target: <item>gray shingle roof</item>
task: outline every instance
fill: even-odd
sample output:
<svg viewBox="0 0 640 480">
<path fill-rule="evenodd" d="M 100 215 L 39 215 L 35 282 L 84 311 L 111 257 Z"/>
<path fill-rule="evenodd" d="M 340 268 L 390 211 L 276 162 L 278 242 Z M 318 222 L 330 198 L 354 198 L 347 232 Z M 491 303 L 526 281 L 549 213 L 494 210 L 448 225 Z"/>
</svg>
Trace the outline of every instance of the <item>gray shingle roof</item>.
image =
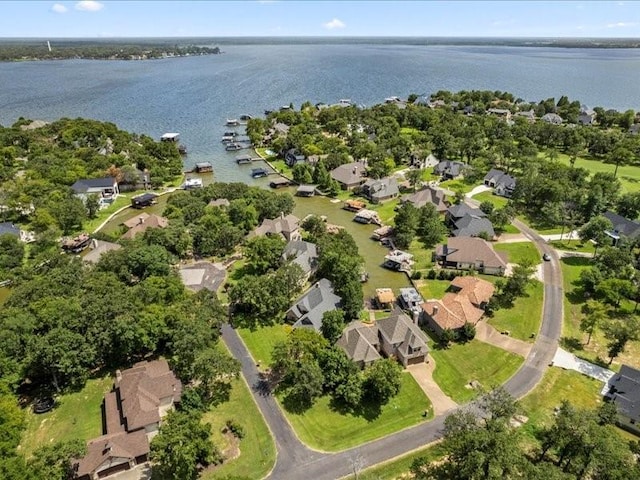
<svg viewBox="0 0 640 480">
<path fill-rule="evenodd" d="M 428 352 L 427 341 L 425 334 L 422 331 L 402 310 L 396 308 L 388 318 L 377 321 L 378 328 L 381 336 L 389 343 L 395 346 L 403 354 L 407 355 L 410 349 L 423 351 L 424 353 Z"/>
<path fill-rule="evenodd" d="M 465 164 L 457 161 L 443 160 L 434 167 L 434 173 L 438 175 L 448 175 L 454 177 L 459 176 L 464 168 L 465 168 Z"/>
<path fill-rule="evenodd" d="M 116 182 L 115 178 L 111 177 L 103 177 L 105 178 L 85 179 L 81 179 L 75 182 L 71 187 L 75 193 L 86 193 L 89 189 L 112 188 Z"/>
<path fill-rule="evenodd" d="M 640 223 L 626 218 L 611 211 L 608 211 L 603 214 L 603 216 L 611 221 L 614 230 L 617 234 L 621 234 L 625 236 L 630 238 L 634 238 L 640 235 Z"/>
<path fill-rule="evenodd" d="M 343 349 L 349 358 L 353 361 L 367 363 L 380 359 L 381 357 L 376 348 L 379 343 L 378 334 L 378 329 L 376 325 L 371 326 L 367 326 L 357 320 L 346 327 L 336 345 Z"/>
<path fill-rule="evenodd" d="M 448 210 L 449 217 L 455 220 L 456 219 L 464 217 L 466 215 L 472 215 L 481 218 L 486 217 L 486 214 L 478 208 L 474 208 L 463 202 L 457 205 L 452 205 Z"/>
<path fill-rule="evenodd" d="M 496 169 L 492 169 L 484 176 L 484 183 L 492 183 L 496 187 L 502 186 L 504 188 L 511 190 L 515 188 L 516 183 L 516 179 L 512 176 L 503 172 L 503 171 Z"/>
<path fill-rule="evenodd" d="M 489 219 L 475 215 L 466 214 L 466 215 L 456 220 L 455 221 L 455 227 L 452 232 L 453 235 L 457 237 L 464 237 L 462 236 L 472 237 L 477 236 L 484 232 L 491 238 L 495 236 L 495 232 L 492 224 Z"/>
<path fill-rule="evenodd" d="M 368 180 L 363 184 L 363 188 L 366 189 L 368 196 L 373 200 L 383 199 L 398 195 L 399 191 L 397 181 L 394 177 L 386 177 L 381 179 L 372 179 Z"/>
<path fill-rule="evenodd" d="M 355 185 L 361 183 L 366 169 L 363 163 L 359 162 L 351 162 L 353 163 L 344 164 L 337 167 L 330 172 L 331 177 L 340 183 L 349 186 Z"/>
<path fill-rule="evenodd" d="M 640 370 L 630 367 L 626 365 L 622 365 L 620 372 L 611 379 L 609 383 L 610 389 L 607 395 L 613 400 L 617 407 L 620 414 L 634 420 L 640 420 Z"/>
<path fill-rule="evenodd" d="M 330 280 L 322 279 L 317 282 L 301 297 L 297 301 L 287 312 L 287 319 L 295 320 L 294 327 L 301 327 L 312 328 L 319 332 L 321 327 L 323 314 L 328 311 L 335 310 L 339 305 L 341 301 L 340 297 L 334 294 Z"/>
<path fill-rule="evenodd" d="M 447 206 L 444 201 L 445 199 L 445 195 L 443 191 L 429 186 L 412 194 L 406 195 L 402 197 L 402 202 L 412 203 L 416 208 L 420 208 L 429 203 L 434 205 L 437 212 L 443 212 L 447 210 Z"/>
<path fill-rule="evenodd" d="M 302 269 L 304 273 L 309 274 L 317 267 L 318 254 L 316 245 L 312 243 L 304 241 L 290 241 L 286 246 L 282 256 L 285 260 L 290 259 L 294 263 L 298 264 Z"/>
</svg>

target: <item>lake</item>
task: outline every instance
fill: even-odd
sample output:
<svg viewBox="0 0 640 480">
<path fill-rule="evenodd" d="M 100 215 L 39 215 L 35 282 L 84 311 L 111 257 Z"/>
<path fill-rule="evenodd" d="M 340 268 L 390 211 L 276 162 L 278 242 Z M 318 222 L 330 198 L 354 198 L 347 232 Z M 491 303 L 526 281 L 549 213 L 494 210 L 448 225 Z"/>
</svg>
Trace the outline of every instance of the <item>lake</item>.
<svg viewBox="0 0 640 480">
<path fill-rule="evenodd" d="M 190 149 L 184 163 L 188 167 L 203 160 L 213 163 L 217 180 L 256 182 L 249 177 L 250 166 L 238 167 L 234 160 L 237 152 L 226 152 L 220 139 L 226 129 L 224 120 L 245 114 L 262 115 L 265 109 L 276 109 L 291 102 L 298 108 L 303 101 L 332 103 L 347 97 L 359 104 L 372 105 L 394 95 L 405 97 L 410 93 L 427 94 L 440 90 L 483 89 L 508 91 L 521 98 L 532 101 L 565 95 L 591 106 L 639 110 L 640 88 L 636 80 L 640 67 L 640 49 L 576 49 L 538 47 L 413 45 L 371 43 L 246 45 L 240 43 L 223 45 L 224 54 L 148 61 L 102 61 L 82 60 L 0 63 L 0 124 L 10 125 L 21 116 L 52 121 L 61 117 L 85 117 L 114 122 L 121 128 L 158 138 L 165 132 L 180 132 L 182 141 Z"/>
</svg>

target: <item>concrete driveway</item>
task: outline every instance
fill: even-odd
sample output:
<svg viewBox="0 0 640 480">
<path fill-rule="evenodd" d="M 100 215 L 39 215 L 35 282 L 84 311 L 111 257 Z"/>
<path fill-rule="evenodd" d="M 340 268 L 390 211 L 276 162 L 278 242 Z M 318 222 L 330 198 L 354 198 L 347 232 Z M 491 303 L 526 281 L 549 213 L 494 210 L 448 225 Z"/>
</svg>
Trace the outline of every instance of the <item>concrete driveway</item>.
<svg viewBox="0 0 640 480">
<path fill-rule="evenodd" d="M 476 339 L 515 354 L 522 356 L 526 358 L 529 354 L 533 346 L 533 344 L 502 334 L 492 326 L 485 321 L 480 321 L 476 326 Z"/>
<path fill-rule="evenodd" d="M 554 366 L 577 371 L 591 378 L 607 383 L 611 377 L 615 376 L 615 372 L 591 363 L 577 357 L 573 354 L 561 348 L 558 348 L 552 362 Z"/>
<path fill-rule="evenodd" d="M 433 372 L 435 369 L 435 360 L 430 357 L 428 363 L 417 364 L 408 366 L 406 370 L 411 374 L 423 391 L 431 401 L 433 406 L 435 416 L 438 416 L 456 408 L 458 404 L 445 394 L 433 379 Z"/>
</svg>

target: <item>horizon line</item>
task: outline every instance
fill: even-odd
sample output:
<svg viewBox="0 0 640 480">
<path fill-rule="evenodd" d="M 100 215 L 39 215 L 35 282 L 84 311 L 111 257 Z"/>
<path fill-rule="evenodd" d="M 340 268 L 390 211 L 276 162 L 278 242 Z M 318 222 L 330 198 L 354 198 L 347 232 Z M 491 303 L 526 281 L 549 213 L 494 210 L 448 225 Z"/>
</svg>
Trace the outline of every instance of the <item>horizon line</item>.
<svg viewBox="0 0 640 480">
<path fill-rule="evenodd" d="M 283 39 L 290 38 L 329 39 L 405 39 L 409 38 L 418 39 L 535 39 L 542 39 L 546 40 L 553 39 L 598 40 L 636 40 L 640 41 L 640 37 L 568 36 L 530 36 L 518 35 L 498 36 L 480 35 L 472 36 L 444 35 L 434 36 L 412 35 L 181 35 L 127 36 L 37 36 L 4 36 L 0 35 L 0 39 L 36 39 L 40 40 L 53 39 L 63 39 L 65 40 L 74 39 L 147 39 L 170 38 L 183 39 L 199 38 L 208 39 L 213 38 L 236 39 L 265 38 L 279 38 Z"/>
</svg>

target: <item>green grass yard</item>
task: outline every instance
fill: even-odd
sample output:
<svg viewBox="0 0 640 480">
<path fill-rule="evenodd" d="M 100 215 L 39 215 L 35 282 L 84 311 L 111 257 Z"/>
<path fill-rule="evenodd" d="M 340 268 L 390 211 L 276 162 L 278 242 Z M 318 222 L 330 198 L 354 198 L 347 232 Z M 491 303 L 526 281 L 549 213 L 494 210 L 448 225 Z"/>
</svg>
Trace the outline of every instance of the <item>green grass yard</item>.
<svg viewBox="0 0 640 480">
<path fill-rule="evenodd" d="M 347 480 L 396 480 L 409 478 L 409 470 L 413 461 L 419 458 L 424 457 L 431 461 L 436 461 L 444 456 L 444 452 L 440 444 L 435 445 L 417 450 L 379 465 L 370 468 L 358 474 L 347 477 Z"/>
<path fill-rule="evenodd" d="M 325 451 L 340 451 L 390 434 L 424 421 L 432 417 L 431 403 L 409 373 L 403 373 L 401 387 L 399 394 L 390 400 L 388 404 L 383 406 L 378 416 L 373 416 L 370 412 L 366 412 L 362 415 L 355 415 L 351 413 L 342 413 L 333 408 L 329 396 L 324 396 L 317 400 L 313 407 L 301 414 L 292 413 L 282 408 L 301 441 L 313 448 Z M 424 411 L 429 411 L 429 417 L 423 417 Z"/>
<path fill-rule="evenodd" d="M 473 199 L 481 202 L 488 201 L 492 203 L 496 208 L 503 208 L 508 203 L 508 199 L 494 194 L 490 191 L 486 191 L 473 196 Z"/>
<path fill-rule="evenodd" d="M 581 240 L 565 240 L 561 241 L 552 241 L 551 244 L 553 247 L 559 250 L 590 253 L 594 253 L 595 249 L 595 245 L 589 241 L 585 242 Z"/>
<path fill-rule="evenodd" d="M 271 363 L 271 353 L 276 343 L 286 340 L 287 335 L 292 330 L 290 325 L 279 325 L 260 327 L 252 331 L 245 328 L 241 328 L 237 330 L 256 363 L 260 364 L 262 369 L 267 368 Z"/>
<path fill-rule="evenodd" d="M 477 340 L 474 340 L 466 344 L 453 344 L 447 350 L 434 348 L 430 352 L 436 363 L 436 368 L 433 375 L 434 379 L 445 393 L 458 403 L 464 403 L 474 398 L 479 392 L 469 387 L 469 382 L 478 381 L 484 389 L 488 390 L 495 386 L 502 384 L 515 373 L 523 361 L 522 357 Z"/>
<path fill-rule="evenodd" d="M 441 299 L 444 295 L 450 286 L 451 282 L 447 280 L 427 279 L 423 279 L 415 282 L 419 285 L 418 289 L 423 299 Z"/>
<path fill-rule="evenodd" d="M 500 309 L 496 311 L 492 317 L 488 319 L 488 323 L 495 327 L 499 331 L 509 331 L 511 336 L 518 339 L 532 342 L 535 340 L 531 338 L 531 333 L 537 334 L 540 327 L 544 292 L 544 285 L 540 282 L 536 280 L 527 288 L 528 296 L 518 298 L 514 303 L 514 307 L 510 309 Z"/>
<path fill-rule="evenodd" d="M 508 255 L 508 263 L 514 263 L 521 264 L 528 262 L 533 265 L 541 264 L 541 256 L 532 242 L 523 241 L 525 242 L 509 243 L 496 243 L 493 245 L 495 250 L 502 252 L 506 252 Z"/>
<path fill-rule="evenodd" d="M 57 398 L 57 405 L 52 411 L 42 414 L 35 414 L 29 409 L 26 413 L 26 425 L 19 448 L 20 452 L 29 457 L 38 447 L 56 442 L 77 439 L 85 441 L 102 435 L 102 416 L 101 407 L 104 395 L 113 387 L 113 375 L 108 375 L 101 378 L 88 380 L 84 388 L 77 392 L 62 395 Z"/>
<path fill-rule="evenodd" d="M 454 192 L 458 192 L 459 191 L 463 193 L 467 193 L 471 191 L 476 185 L 467 183 L 462 179 L 456 179 L 450 180 L 440 182 L 439 187 L 450 190 Z"/>
<path fill-rule="evenodd" d="M 373 210 L 377 211 L 378 215 L 384 224 L 388 224 L 393 225 L 393 220 L 395 216 L 395 207 L 398 205 L 399 201 L 398 199 L 394 199 L 377 204 L 372 204 L 369 208 Z"/>
<path fill-rule="evenodd" d="M 212 424 L 212 438 L 214 442 L 223 452 L 227 449 L 233 449 L 233 445 L 222 432 L 227 420 L 232 419 L 238 422 L 244 429 L 245 435 L 239 442 L 238 446 L 240 453 L 239 457 L 232 459 L 215 468 L 205 471 L 201 478 L 209 480 L 231 476 L 240 476 L 255 479 L 263 478 L 271 469 L 275 463 L 276 449 L 270 432 L 246 384 L 243 379 L 234 380 L 229 401 L 213 408 L 204 415 L 203 421 Z"/>
</svg>

